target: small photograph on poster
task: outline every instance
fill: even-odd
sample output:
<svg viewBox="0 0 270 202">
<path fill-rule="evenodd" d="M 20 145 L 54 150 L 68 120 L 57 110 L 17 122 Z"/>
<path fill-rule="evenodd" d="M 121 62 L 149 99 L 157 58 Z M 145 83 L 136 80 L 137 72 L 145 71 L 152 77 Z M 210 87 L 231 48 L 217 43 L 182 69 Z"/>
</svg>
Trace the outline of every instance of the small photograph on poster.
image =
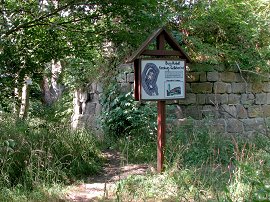
<svg viewBox="0 0 270 202">
<path fill-rule="evenodd" d="M 168 80 L 166 81 L 165 82 L 165 87 L 164 85 L 165 93 L 165 97 L 171 98 L 180 96 L 182 95 L 181 82 L 180 80 Z"/>
</svg>

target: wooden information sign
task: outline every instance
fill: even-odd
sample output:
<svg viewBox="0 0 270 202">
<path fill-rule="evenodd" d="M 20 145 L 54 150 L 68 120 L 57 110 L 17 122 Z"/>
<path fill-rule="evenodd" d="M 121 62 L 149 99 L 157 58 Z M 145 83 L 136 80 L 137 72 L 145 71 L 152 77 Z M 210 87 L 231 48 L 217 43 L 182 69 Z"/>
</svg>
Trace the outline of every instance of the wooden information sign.
<svg viewBox="0 0 270 202">
<path fill-rule="evenodd" d="M 141 93 L 140 98 L 142 100 L 163 100 L 178 99 L 185 98 L 185 60 L 178 60 L 166 59 L 168 60 L 160 59 L 161 60 L 155 59 L 150 60 L 148 59 L 142 59 L 140 69 Z"/>
<path fill-rule="evenodd" d="M 166 127 L 166 100 L 177 99 L 181 99 L 185 98 L 185 80 L 186 64 L 192 61 L 182 49 L 177 42 L 169 33 L 165 28 L 160 28 L 149 37 L 126 62 L 129 63 L 134 62 L 134 94 L 135 100 L 150 100 L 157 101 L 158 114 L 157 121 L 158 126 L 157 143 L 157 172 L 162 172 L 163 168 L 165 144 L 166 137 L 165 133 Z M 156 50 L 150 50 L 146 48 L 156 39 Z M 166 42 L 172 50 L 168 50 L 165 48 Z M 151 58 L 146 58 L 142 56 L 151 56 Z"/>
</svg>

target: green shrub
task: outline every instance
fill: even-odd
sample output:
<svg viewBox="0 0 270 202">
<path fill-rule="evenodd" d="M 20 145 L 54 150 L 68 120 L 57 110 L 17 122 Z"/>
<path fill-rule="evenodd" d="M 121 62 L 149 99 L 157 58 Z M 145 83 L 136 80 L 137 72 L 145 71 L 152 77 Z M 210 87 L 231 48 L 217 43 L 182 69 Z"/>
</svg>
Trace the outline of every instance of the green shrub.
<svg viewBox="0 0 270 202">
<path fill-rule="evenodd" d="M 156 118 L 155 109 L 151 105 L 147 103 L 143 104 L 137 101 L 135 101 L 133 96 L 131 92 L 127 93 L 122 93 L 118 90 L 120 86 L 116 85 L 112 85 L 107 89 L 107 93 L 105 93 L 103 101 L 103 105 L 105 109 L 103 113 L 101 121 L 102 121 L 103 128 L 106 134 L 115 137 L 131 136 L 135 136 L 140 134 L 151 135 L 155 133 L 156 127 Z"/>
</svg>

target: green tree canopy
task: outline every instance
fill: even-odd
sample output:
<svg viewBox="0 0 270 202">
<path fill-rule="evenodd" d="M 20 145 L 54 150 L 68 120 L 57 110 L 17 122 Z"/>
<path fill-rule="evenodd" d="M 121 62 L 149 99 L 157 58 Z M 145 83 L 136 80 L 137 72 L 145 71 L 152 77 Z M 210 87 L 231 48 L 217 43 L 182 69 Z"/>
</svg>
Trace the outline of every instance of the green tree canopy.
<svg viewBox="0 0 270 202">
<path fill-rule="evenodd" d="M 260 0 L 256 1 L 250 0 L 215 0 L 211 1 L 205 0 L 200 0 L 192 4 L 185 1 L 174 5 L 173 9 L 178 15 L 171 19 L 173 26 L 181 32 L 181 36 L 177 35 L 184 43 L 190 56 L 197 62 L 205 62 L 217 64 L 217 63 L 224 62 L 229 65 L 236 65 L 243 69 L 262 71 L 260 70 L 269 71 L 270 49 L 270 28 L 269 24 L 270 20 L 270 2 L 267 0 Z"/>
<path fill-rule="evenodd" d="M 118 0 L 114 1 L 88 0 L 65 0 L 61 1 L 47 0 L 42 0 L 38 1 L 34 0 L 27 1 L 21 0 L 16 1 L 12 0 L 0 1 L 0 84 L 6 92 L 11 92 L 14 87 L 15 80 L 21 83 L 26 74 L 36 80 L 42 77 L 46 68 L 46 64 L 54 60 L 66 60 L 66 68 L 68 76 L 72 77 L 73 81 L 83 80 L 82 76 L 89 77 L 90 73 L 85 71 L 97 68 L 101 61 L 108 56 L 108 50 L 106 53 L 106 48 L 110 43 L 113 48 L 119 48 L 127 46 L 136 46 L 141 37 L 146 35 L 154 29 L 159 26 L 162 21 L 165 11 L 158 11 L 160 2 L 156 0 L 146 1 L 142 0 L 134 1 Z M 6 97 L 2 92 L 2 97 Z"/>
</svg>

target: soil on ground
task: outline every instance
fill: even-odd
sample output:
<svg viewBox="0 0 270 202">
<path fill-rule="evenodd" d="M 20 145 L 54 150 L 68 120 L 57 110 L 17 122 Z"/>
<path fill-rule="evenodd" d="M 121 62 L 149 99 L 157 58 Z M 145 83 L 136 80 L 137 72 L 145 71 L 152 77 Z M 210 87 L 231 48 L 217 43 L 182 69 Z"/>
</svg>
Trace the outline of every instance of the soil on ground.
<svg viewBox="0 0 270 202">
<path fill-rule="evenodd" d="M 115 198 L 115 191 L 116 183 L 120 180 L 125 178 L 131 175 L 142 175 L 149 171 L 154 169 L 148 165 L 144 164 L 132 164 L 122 165 L 123 160 L 121 156 L 120 152 L 113 151 L 111 150 L 103 151 L 103 155 L 107 162 L 105 163 L 101 173 L 95 176 L 90 177 L 83 183 L 75 185 L 69 187 L 64 201 L 82 202 L 99 201 L 113 201 Z"/>
</svg>

